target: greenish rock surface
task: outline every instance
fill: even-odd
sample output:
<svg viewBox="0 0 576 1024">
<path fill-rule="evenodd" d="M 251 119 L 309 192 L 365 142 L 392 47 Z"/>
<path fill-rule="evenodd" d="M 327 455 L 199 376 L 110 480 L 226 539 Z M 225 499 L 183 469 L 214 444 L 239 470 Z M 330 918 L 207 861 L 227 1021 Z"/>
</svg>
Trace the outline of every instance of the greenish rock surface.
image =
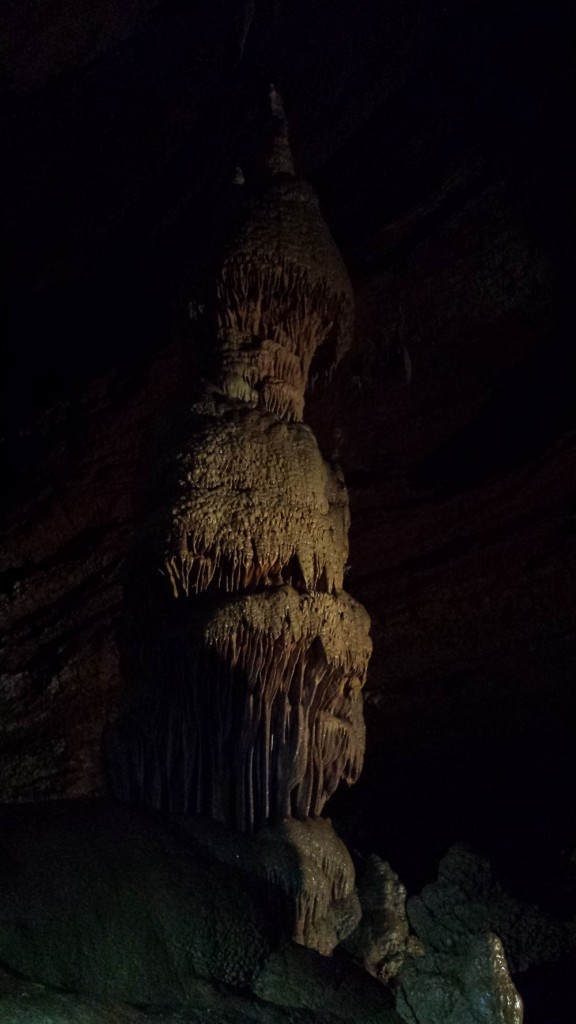
<svg viewBox="0 0 576 1024">
<path fill-rule="evenodd" d="M 139 1024 L 149 1019 L 161 1024 L 357 1024 L 400 1024 L 389 992 L 349 960 L 330 959 L 287 940 L 278 888 L 234 863 L 218 863 L 207 846 L 184 833 L 181 822 L 99 803 L 48 804 L 5 807 L 0 810 L 0 963 L 5 970 L 0 979 L 0 1024 Z"/>
<path fill-rule="evenodd" d="M 208 982 L 200 986 L 193 1003 L 178 1009 L 144 1008 L 113 1002 L 99 1001 L 75 994 L 53 991 L 44 986 L 18 979 L 0 970 L 0 1024 L 341 1024 L 341 1018 L 325 1013 L 274 1006 L 248 996 L 242 996 L 215 986 Z"/>
<path fill-rule="evenodd" d="M 264 881 L 269 891 L 275 893 L 289 939 L 327 956 L 358 926 L 362 912 L 357 892 L 354 866 L 348 850 L 327 819 L 319 818 L 300 820 L 289 818 L 275 825 L 267 825 L 255 835 L 239 833 L 205 819 L 181 818 L 174 824 L 191 840 L 200 857 L 239 868 Z"/>
<path fill-rule="evenodd" d="M 380 983 L 347 959 L 326 958 L 296 945 L 286 945 L 271 955 L 255 980 L 254 991 L 260 998 L 286 1007 L 293 1006 L 318 1012 L 332 1014 L 347 1024 L 400 1024 L 391 993 Z"/>
<path fill-rule="evenodd" d="M 421 894 L 408 900 L 407 908 L 410 923 L 423 945 L 423 955 L 406 957 L 398 976 L 397 1009 L 407 1024 L 523 1024 L 522 1001 L 511 979 L 503 943 L 490 927 L 495 914 L 493 904 L 500 892 L 493 881 L 489 864 L 463 847 L 454 847 L 440 863 L 437 881 L 425 887 Z"/>
<path fill-rule="evenodd" d="M 410 923 L 426 947 L 448 952 L 469 935 L 483 935 L 490 931 L 495 933 L 502 941 L 510 970 L 514 974 L 525 970 L 534 965 L 553 961 L 571 952 L 576 952 L 576 922 L 551 920 L 540 908 L 518 901 L 495 879 L 489 861 L 461 844 L 451 848 L 439 864 L 437 881 L 425 887 L 421 894 L 408 899 L 407 907 Z"/>
<path fill-rule="evenodd" d="M 442 953 L 432 949 L 421 956 L 407 958 L 400 972 L 396 1006 L 406 1024 L 523 1024 L 523 1004 L 510 977 L 502 944 L 495 935 L 488 933 L 483 936 L 474 936 L 449 953 Z"/>
<path fill-rule="evenodd" d="M 375 855 L 368 855 L 357 880 L 362 916 L 358 926 L 343 944 L 346 951 L 371 974 L 386 984 L 392 984 L 406 956 L 420 952 L 419 942 L 411 933 L 406 911 L 406 890 L 388 863 Z"/>
<path fill-rule="evenodd" d="M 279 940 L 280 926 L 267 906 L 264 888 L 236 869 L 200 861 L 190 850 L 151 818 L 106 805 L 46 804 L 35 807 L 18 806 L 1 810 L 0 823 L 0 963 L 29 978 L 65 990 L 139 1003 L 177 1004 L 193 998 L 199 978 L 210 979 L 246 989 L 261 963 Z"/>
</svg>

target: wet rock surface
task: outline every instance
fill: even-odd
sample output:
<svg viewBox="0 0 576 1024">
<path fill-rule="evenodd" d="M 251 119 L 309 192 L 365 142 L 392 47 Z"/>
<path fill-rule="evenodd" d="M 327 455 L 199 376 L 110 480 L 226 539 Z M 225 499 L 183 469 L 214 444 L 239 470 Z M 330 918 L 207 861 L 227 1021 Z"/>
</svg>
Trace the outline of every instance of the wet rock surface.
<svg viewBox="0 0 576 1024">
<path fill-rule="evenodd" d="M 306 876 L 303 848 L 314 858 L 313 844 L 303 828 L 265 837 L 265 850 L 258 851 L 257 839 L 230 835 L 227 858 L 226 838 L 214 843 L 214 825 L 195 822 L 190 830 L 170 819 L 133 813 L 105 802 L 70 802 L 35 806 L 19 805 L 1 809 L 0 859 L 0 1021 L 16 1020 L 19 1006 L 31 1021 L 35 1012 L 51 1014 L 54 1021 L 106 1022 L 118 1008 L 118 1020 L 142 1019 L 126 1003 L 143 1008 L 142 1020 L 157 1013 L 161 1020 L 274 1020 L 354 1023 L 358 1020 L 394 1024 L 398 1022 L 391 995 L 351 961 L 337 962 L 288 941 L 286 902 L 293 902 L 295 911 L 308 901 L 306 919 L 309 941 L 316 925 L 316 945 L 326 940 L 327 922 L 311 903 L 321 901 L 322 887 L 315 885 L 319 865 Z M 329 825 L 323 821 L 315 845 L 321 846 Z M 337 840 L 328 836 L 326 860 Z M 338 930 L 333 909 L 331 928 Z"/>
<path fill-rule="evenodd" d="M 437 881 L 425 886 L 421 894 L 410 898 L 407 904 L 408 919 L 421 944 L 420 954 L 405 957 L 398 976 L 397 1008 L 408 1022 L 462 1021 L 519 1022 L 523 1020 L 521 998 L 512 981 L 511 972 L 522 990 L 522 974 L 549 963 L 563 964 L 567 972 L 576 952 L 576 921 L 553 919 L 536 906 L 526 904 L 512 896 L 495 877 L 490 862 L 462 845 L 451 849 L 440 862 Z"/>
<path fill-rule="evenodd" d="M 510 976 L 501 942 L 494 934 L 487 933 L 483 936 L 475 935 L 466 943 L 455 942 L 450 953 L 442 953 L 432 948 L 417 959 L 409 959 L 401 971 L 397 996 L 397 1007 L 402 1018 L 409 1024 L 437 1024 L 441 1021 L 447 1024 L 521 1024 L 524 1019 L 522 1002 Z"/>
<path fill-rule="evenodd" d="M 362 913 L 358 926 L 343 943 L 345 950 L 371 974 L 385 984 L 393 986 L 405 958 L 424 952 L 421 944 L 411 932 L 406 910 L 406 890 L 395 873 L 387 863 L 375 855 L 369 855 L 362 864 L 358 878 L 358 892 Z"/>
<path fill-rule="evenodd" d="M 576 921 L 568 919 L 561 921 L 552 918 L 536 906 L 526 904 L 511 895 L 494 876 L 493 870 L 487 860 L 462 846 L 452 848 L 440 862 L 437 881 L 425 887 L 421 894 L 408 900 L 408 913 L 410 922 L 423 942 L 448 952 L 459 933 L 462 937 L 494 930 L 502 941 L 510 968 L 514 974 L 528 970 L 532 965 L 555 961 L 576 951 Z"/>
</svg>

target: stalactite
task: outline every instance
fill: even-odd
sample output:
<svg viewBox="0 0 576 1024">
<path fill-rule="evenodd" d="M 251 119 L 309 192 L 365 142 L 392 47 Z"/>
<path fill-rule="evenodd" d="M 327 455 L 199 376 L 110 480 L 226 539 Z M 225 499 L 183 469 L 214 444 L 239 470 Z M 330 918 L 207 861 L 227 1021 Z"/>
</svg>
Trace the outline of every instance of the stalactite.
<svg viewBox="0 0 576 1024">
<path fill-rule="evenodd" d="M 295 177 L 280 100 L 274 93 L 266 169 L 260 188 L 248 198 L 244 217 L 214 260 L 205 294 L 194 310 L 195 329 L 210 342 L 208 379 L 193 402 L 178 451 L 166 457 L 166 475 L 156 519 L 163 531 L 158 562 L 166 584 L 162 596 L 149 599 L 144 586 L 139 669 L 125 708 L 110 731 L 108 747 L 114 790 L 123 798 L 186 814 L 207 816 L 248 833 L 272 821 L 318 816 L 341 780 L 353 783 L 361 770 L 364 751 L 362 695 L 371 648 L 368 613 L 342 590 L 349 521 L 347 492 L 340 471 L 323 459 L 311 430 L 301 422 L 306 386 L 313 358 L 320 345 L 326 350 L 325 370 L 336 363 L 351 342 L 352 290 L 343 263 L 324 223 L 313 190 Z M 318 913 L 312 890 L 298 909 L 298 929 L 306 935 Z"/>
</svg>

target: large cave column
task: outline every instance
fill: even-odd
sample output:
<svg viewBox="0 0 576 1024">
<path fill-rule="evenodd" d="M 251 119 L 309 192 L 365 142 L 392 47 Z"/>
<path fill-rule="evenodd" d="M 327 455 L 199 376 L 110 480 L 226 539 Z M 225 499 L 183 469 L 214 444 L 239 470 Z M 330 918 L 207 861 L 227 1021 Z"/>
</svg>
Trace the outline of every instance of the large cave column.
<svg viewBox="0 0 576 1024">
<path fill-rule="evenodd" d="M 149 573 L 163 573 L 162 595 L 147 606 L 139 680 L 135 680 L 127 707 L 111 733 L 110 756 L 114 789 L 119 796 L 165 809 L 208 816 L 245 832 L 285 818 L 317 817 L 340 781 L 355 782 L 365 754 L 362 694 L 371 648 L 368 613 L 341 588 L 348 547 L 348 496 L 340 472 L 323 459 L 311 430 L 301 422 L 310 366 L 318 348 L 325 348 L 324 368 L 337 361 L 349 345 L 352 323 L 352 292 L 345 268 L 324 222 L 313 189 L 295 176 L 280 99 L 274 92 L 264 169 L 253 192 L 248 182 L 244 212 L 213 263 L 206 292 L 195 311 L 195 332 L 210 345 L 203 355 L 208 377 L 192 405 L 179 449 L 169 455 L 167 481 L 156 519 L 163 524 L 164 551 Z M 157 582 L 141 580 L 141 589 L 158 592 Z"/>
</svg>

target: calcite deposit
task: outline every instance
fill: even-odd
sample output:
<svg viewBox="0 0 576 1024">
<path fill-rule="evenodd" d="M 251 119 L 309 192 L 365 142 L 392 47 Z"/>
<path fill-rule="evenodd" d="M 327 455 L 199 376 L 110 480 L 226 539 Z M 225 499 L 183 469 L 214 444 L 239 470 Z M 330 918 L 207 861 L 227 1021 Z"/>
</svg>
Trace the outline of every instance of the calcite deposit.
<svg viewBox="0 0 576 1024">
<path fill-rule="evenodd" d="M 134 593 L 158 595 L 141 601 L 139 663 L 124 710 L 109 731 L 107 746 L 113 790 L 123 799 L 172 811 L 203 815 L 248 832 L 291 816 L 302 819 L 318 816 L 341 780 L 353 784 L 362 768 L 365 739 L 361 696 L 371 650 L 368 614 L 341 589 L 348 550 L 348 497 L 340 471 L 323 458 L 313 434 L 301 421 L 310 366 L 319 346 L 326 346 L 325 369 L 338 360 L 351 342 L 352 291 L 343 263 L 324 223 L 313 190 L 295 176 L 281 102 L 273 89 L 266 153 L 252 190 L 248 181 L 243 215 L 215 258 L 202 301 L 193 305 L 193 342 L 201 346 L 207 376 L 198 386 L 176 449 L 164 454 L 163 479 L 152 533 Z M 159 593 L 155 581 L 159 570 L 166 584 Z"/>
<path fill-rule="evenodd" d="M 202 592 L 212 586 L 224 592 L 241 592 L 283 581 L 313 592 L 341 590 L 344 564 L 348 555 L 348 502 L 346 490 L 339 471 L 324 460 L 311 430 L 303 424 L 289 423 L 277 416 L 246 408 L 243 403 L 213 403 L 191 417 L 189 442 L 176 460 L 175 501 L 170 513 L 170 529 L 164 566 L 176 595 Z"/>
<path fill-rule="evenodd" d="M 206 295 L 193 309 L 196 321 L 202 321 L 212 340 L 212 382 L 227 396 L 288 419 L 301 420 L 310 365 L 318 347 L 330 343 L 332 362 L 336 362 L 350 345 L 353 319 L 353 294 L 347 272 L 320 212 L 317 197 L 311 186 L 296 177 L 280 98 L 273 88 L 271 94 L 272 125 L 257 188 L 247 199 L 244 217 L 228 238 L 214 264 Z"/>
</svg>

